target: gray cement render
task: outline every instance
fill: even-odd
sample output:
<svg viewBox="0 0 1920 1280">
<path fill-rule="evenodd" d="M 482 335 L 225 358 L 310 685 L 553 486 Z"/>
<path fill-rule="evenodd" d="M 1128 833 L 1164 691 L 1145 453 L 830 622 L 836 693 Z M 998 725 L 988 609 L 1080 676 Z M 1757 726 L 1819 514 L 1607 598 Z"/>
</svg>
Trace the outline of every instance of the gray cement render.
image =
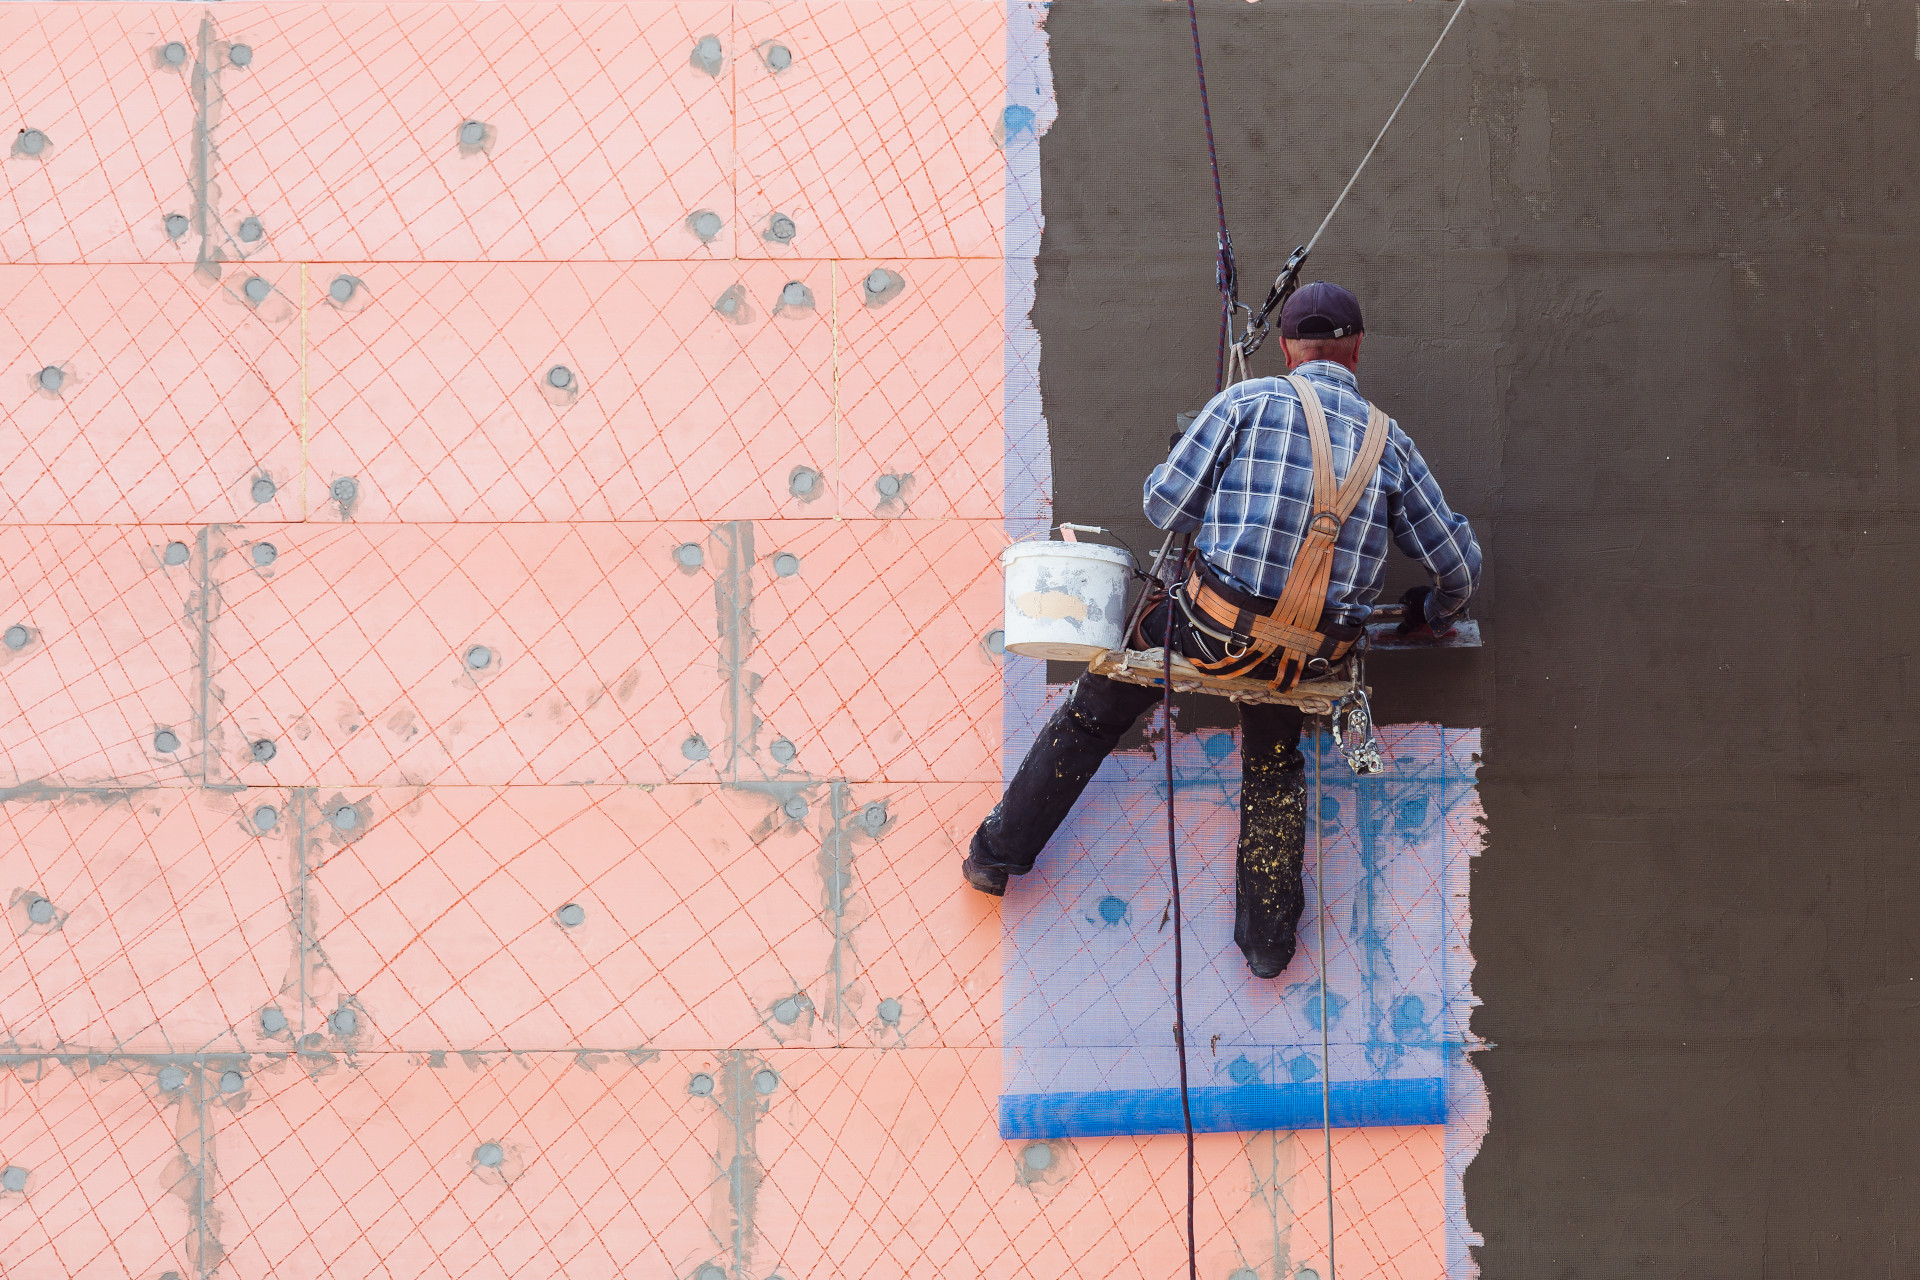
<svg viewBox="0 0 1920 1280">
<path fill-rule="evenodd" d="M 1492 1130 L 1465 1183 L 1485 1276 L 1908 1274 L 1916 1268 L 1911 1063 L 1920 1029 L 1906 744 L 1912 733 L 1910 565 L 1920 544 L 1912 450 L 1920 430 L 1920 255 L 1920 47 L 1912 5 L 1486 4 L 1465 14 L 1306 272 L 1350 285 L 1367 307 L 1361 386 L 1410 431 L 1487 550 L 1484 650 L 1380 657 L 1372 666 L 1379 718 L 1484 727 L 1487 848 L 1472 874 L 1472 944 Z M 1158 545 L 1139 515 L 1139 486 L 1180 413 L 1212 392 L 1217 314 L 1213 202 L 1184 6 L 1152 0 L 1053 6 L 1047 27 L 1061 116 L 1042 141 L 1045 228 L 1036 309 L 1058 519 L 1119 527 L 1134 544 Z M 1202 2 L 1200 11 L 1225 194 L 1249 302 L 1317 223 L 1450 12 L 1446 5 Z M 1194 700 L 1179 713 L 1186 728 L 1226 722 L 1231 709 Z M 1279 370 L 1271 343 L 1254 373 Z"/>
</svg>

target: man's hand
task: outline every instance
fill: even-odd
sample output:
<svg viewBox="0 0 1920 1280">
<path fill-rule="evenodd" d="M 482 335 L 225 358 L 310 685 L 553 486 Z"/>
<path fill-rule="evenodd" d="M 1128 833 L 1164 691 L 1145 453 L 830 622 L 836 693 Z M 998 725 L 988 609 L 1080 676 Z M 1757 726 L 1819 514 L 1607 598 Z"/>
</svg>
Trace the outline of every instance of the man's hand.
<svg viewBox="0 0 1920 1280">
<path fill-rule="evenodd" d="M 1435 630 L 1428 621 L 1426 611 L 1427 602 L 1431 595 L 1431 588 L 1423 585 L 1409 588 L 1399 597 L 1404 616 L 1396 629 L 1398 634 L 1423 639 L 1442 640 L 1453 634 L 1455 628 L 1451 622 L 1446 623 L 1443 630 Z"/>
</svg>

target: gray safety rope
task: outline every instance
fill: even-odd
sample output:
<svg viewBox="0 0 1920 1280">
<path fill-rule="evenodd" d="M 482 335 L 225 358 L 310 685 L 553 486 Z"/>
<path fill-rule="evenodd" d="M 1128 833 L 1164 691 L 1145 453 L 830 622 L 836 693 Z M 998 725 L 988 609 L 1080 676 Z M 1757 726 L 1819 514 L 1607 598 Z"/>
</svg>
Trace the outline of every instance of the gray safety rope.
<svg viewBox="0 0 1920 1280">
<path fill-rule="evenodd" d="M 1392 111 L 1309 241 L 1294 253 L 1257 314 L 1251 316 L 1242 340 L 1231 341 L 1232 313 L 1237 303 L 1238 288 L 1213 132 L 1195 0 L 1187 2 L 1218 220 L 1216 282 L 1222 293 L 1223 306 L 1216 376 L 1216 392 L 1247 374 L 1246 361 L 1265 335 L 1268 315 L 1290 290 L 1290 283 L 1360 177 L 1468 2 L 1460 0 Z M 1173 539 L 1170 532 L 1157 567 L 1168 588 L 1167 623 L 1163 638 L 1163 707 L 1165 730 L 1168 853 L 1174 945 L 1175 1036 L 1186 1151 L 1186 1234 L 1189 1280 L 1197 1280 L 1195 1221 L 1195 1145 L 1189 1095 L 1183 991 L 1182 913 L 1180 900 L 1175 817 L 1174 734 L 1171 667 L 1174 573 L 1169 572 L 1165 554 Z M 1318 909 L 1322 1092 L 1328 1225 L 1328 1280 L 1336 1280 L 1334 1186 L 1331 1132 L 1331 1084 L 1323 846 L 1319 807 L 1322 793 L 1319 732 L 1313 734 L 1314 776 L 1315 881 Z"/>
<path fill-rule="evenodd" d="M 1459 0 L 1458 5 L 1360 162 L 1308 242 L 1295 250 L 1275 280 L 1261 306 L 1251 312 L 1238 344 L 1244 355 L 1249 355 L 1261 345 L 1269 331 L 1269 318 L 1276 307 L 1282 306 L 1297 284 L 1298 274 L 1310 253 L 1367 166 L 1379 145 L 1460 15 L 1467 8 L 1467 0 Z"/>
<path fill-rule="evenodd" d="M 1318 924 L 1318 956 L 1323 1094 L 1323 1128 L 1328 1224 L 1328 1280 L 1338 1280 L 1334 1258 L 1336 1225 L 1330 1102 L 1331 1079 L 1329 1037 L 1329 1011 L 1327 973 L 1325 878 L 1322 831 L 1323 820 L 1322 799 L 1320 734 L 1316 721 L 1312 732 L 1314 768 L 1314 863 Z"/>
<path fill-rule="evenodd" d="M 1456 8 L 1379 132 L 1325 217 L 1305 246 L 1307 252 L 1311 251 L 1366 167 L 1400 110 L 1405 104 L 1454 24 L 1467 7 L 1467 0 L 1459 0 Z"/>
<path fill-rule="evenodd" d="M 1173 644 L 1173 620 L 1172 597 L 1169 590 L 1163 645 L 1163 701 L 1165 732 L 1164 751 L 1167 788 L 1167 826 L 1174 960 L 1175 1037 L 1179 1068 L 1179 1084 L 1185 1139 L 1187 1190 L 1186 1206 L 1189 1280 L 1197 1280 L 1197 1259 L 1194 1224 L 1195 1206 L 1195 1144 L 1189 1092 L 1186 1028 L 1184 1018 L 1182 920 L 1175 823 L 1175 777 L 1173 761 L 1174 733 L 1171 656 Z"/>
</svg>

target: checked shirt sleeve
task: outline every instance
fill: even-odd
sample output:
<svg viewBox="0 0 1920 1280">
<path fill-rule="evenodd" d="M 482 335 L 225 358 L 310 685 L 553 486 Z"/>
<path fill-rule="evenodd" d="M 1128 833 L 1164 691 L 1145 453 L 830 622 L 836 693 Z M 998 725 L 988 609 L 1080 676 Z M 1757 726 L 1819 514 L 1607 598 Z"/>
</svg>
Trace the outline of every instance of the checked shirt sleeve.
<svg viewBox="0 0 1920 1280">
<path fill-rule="evenodd" d="M 1198 531 L 1204 521 L 1212 495 L 1219 460 L 1233 439 L 1231 388 L 1214 396 L 1172 449 L 1167 460 L 1155 468 L 1143 486 L 1143 509 L 1149 521 L 1157 528 L 1182 533 Z"/>
<path fill-rule="evenodd" d="M 1402 459 L 1404 482 L 1400 492 L 1390 496 L 1388 513 L 1392 537 L 1399 550 L 1424 566 L 1433 579 L 1433 592 L 1427 606 L 1430 621 L 1437 622 L 1461 610 L 1477 588 L 1483 556 L 1467 519 L 1451 511 L 1421 454 L 1410 438 L 1395 425 L 1390 440 Z"/>
</svg>

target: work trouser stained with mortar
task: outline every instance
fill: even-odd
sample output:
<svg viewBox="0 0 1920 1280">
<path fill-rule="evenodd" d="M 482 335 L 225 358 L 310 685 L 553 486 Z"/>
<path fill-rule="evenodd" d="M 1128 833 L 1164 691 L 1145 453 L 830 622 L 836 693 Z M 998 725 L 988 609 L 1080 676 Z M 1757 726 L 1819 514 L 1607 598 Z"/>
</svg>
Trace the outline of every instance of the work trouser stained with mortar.
<svg viewBox="0 0 1920 1280">
<path fill-rule="evenodd" d="M 1304 758 L 1299 748 L 1304 713 L 1291 706 L 1243 703 L 1241 820 L 1237 854 L 1234 940 L 1259 976 L 1276 976 L 1290 961 L 1304 901 L 1302 878 L 1304 850 Z M 1042 728 L 1003 797 L 974 834 L 970 856 L 975 865 L 1021 875 L 1029 871 L 1103 761 L 1140 717 L 1163 699 L 1161 691 L 1084 673 Z M 1204 638 L 1176 624 L 1175 647 L 1191 656 L 1211 657 Z M 1164 634 L 1164 605 L 1151 611 L 1140 630 L 1150 636 Z"/>
</svg>

